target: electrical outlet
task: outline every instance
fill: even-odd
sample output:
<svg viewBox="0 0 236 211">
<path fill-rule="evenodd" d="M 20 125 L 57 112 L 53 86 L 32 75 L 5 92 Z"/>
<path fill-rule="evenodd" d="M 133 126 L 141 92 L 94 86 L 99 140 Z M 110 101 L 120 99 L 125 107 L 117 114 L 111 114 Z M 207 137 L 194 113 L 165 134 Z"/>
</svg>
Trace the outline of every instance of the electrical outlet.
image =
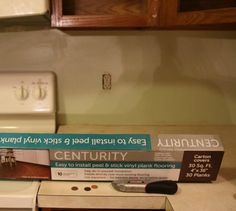
<svg viewBox="0 0 236 211">
<path fill-rule="evenodd" d="M 110 73 L 104 73 L 102 76 L 102 89 L 105 90 L 111 90 L 112 84 L 112 78 Z"/>
</svg>

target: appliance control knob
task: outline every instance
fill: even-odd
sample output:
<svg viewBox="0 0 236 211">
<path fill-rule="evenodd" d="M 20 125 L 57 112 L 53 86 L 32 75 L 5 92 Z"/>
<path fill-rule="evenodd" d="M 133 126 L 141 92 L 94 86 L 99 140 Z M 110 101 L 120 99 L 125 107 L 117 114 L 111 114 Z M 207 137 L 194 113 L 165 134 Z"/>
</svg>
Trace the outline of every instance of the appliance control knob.
<svg viewBox="0 0 236 211">
<path fill-rule="evenodd" d="M 16 88 L 15 93 L 16 98 L 19 100 L 26 100 L 28 98 L 29 94 L 28 90 L 22 85 L 20 87 Z"/>
<path fill-rule="evenodd" d="M 33 93 L 34 98 L 38 100 L 42 100 L 45 99 L 45 98 L 47 94 L 46 90 L 40 86 L 38 86 L 34 88 Z"/>
</svg>

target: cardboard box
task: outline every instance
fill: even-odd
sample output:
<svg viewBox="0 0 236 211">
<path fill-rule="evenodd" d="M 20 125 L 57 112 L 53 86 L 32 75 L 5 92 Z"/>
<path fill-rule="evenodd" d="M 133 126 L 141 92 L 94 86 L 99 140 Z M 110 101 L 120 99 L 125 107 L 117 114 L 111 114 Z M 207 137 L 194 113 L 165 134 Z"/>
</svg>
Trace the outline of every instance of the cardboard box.
<svg viewBox="0 0 236 211">
<path fill-rule="evenodd" d="M 51 180 L 71 180 L 110 181 L 123 179 L 136 180 L 171 180 L 185 182 L 208 182 L 216 180 L 219 169 L 223 158 L 224 150 L 220 138 L 215 135 L 172 134 L 162 134 L 156 135 L 152 132 L 144 134 L 136 132 L 137 133 L 114 133 L 106 134 L 108 133 L 44 134 L 41 133 L 37 134 L 11 133 L 0 134 L 0 178 L 9 179 L 50 179 L 50 167 L 51 169 Z M 50 152 L 50 166 L 48 165 L 49 161 L 48 152 Z"/>
<path fill-rule="evenodd" d="M 171 180 L 185 182 L 208 182 L 216 180 L 219 169 L 223 158 L 224 150 L 220 138 L 215 135 L 203 135 L 181 134 L 161 134 L 156 136 L 151 134 L 150 139 L 150 148 L 145 150 L 117 150 L 115 147 L 111 150 L 50 150 L 51 170 L 52 180 L 83 180 L 110 181 L 123 179 L 136 180 Z M 148 140 L 145 141 L 136 137 L 136 142 L 145 143 L 148 145 Z M 127 139 L 125 144 L 128 144 L 129 139 Z"/>
</svg>

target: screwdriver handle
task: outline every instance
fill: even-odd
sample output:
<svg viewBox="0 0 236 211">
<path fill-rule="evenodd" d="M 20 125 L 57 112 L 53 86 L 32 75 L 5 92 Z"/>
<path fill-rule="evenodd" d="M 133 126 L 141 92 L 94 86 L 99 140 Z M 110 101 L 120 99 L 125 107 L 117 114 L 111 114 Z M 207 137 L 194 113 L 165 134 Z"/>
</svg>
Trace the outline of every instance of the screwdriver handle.
<svg viewBox="0 0 236 211">
<path fill-rule="evenodd" d="M 177 183 L 173 181 L 169 180 L 164 180 L 166 181 L 161 181 L 151 182 L 146 185 L 145 190 L 146 193 L 154 193 L 167 194 L 171 194 L 171 195 L 176 193 L 178 189 Z"/>
</svg>

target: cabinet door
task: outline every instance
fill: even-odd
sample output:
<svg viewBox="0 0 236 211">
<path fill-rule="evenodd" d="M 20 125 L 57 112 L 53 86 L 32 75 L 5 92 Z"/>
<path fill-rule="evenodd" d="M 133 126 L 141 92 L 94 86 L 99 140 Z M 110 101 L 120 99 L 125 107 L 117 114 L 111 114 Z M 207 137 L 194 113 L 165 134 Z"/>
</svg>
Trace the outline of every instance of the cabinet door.
<svg viewBox="0 0 236 211">
<path fill-rule="evenodd" d="M 155 26 L 158 24 L 159 18 L 158 12 L 159 8 L 159 0 L 52 0 L 52 23 L 51 21 L 53 27 L 119 27 L 144 27 Z"/>
<path fill-rule="evenodd" d="M 167 26 L 180 26 L 203 25 L 226 25 L 236 23 L 236 0 L 162 0 L 162 16 L 161 21 L 162 25 Z"/>
</svg>

